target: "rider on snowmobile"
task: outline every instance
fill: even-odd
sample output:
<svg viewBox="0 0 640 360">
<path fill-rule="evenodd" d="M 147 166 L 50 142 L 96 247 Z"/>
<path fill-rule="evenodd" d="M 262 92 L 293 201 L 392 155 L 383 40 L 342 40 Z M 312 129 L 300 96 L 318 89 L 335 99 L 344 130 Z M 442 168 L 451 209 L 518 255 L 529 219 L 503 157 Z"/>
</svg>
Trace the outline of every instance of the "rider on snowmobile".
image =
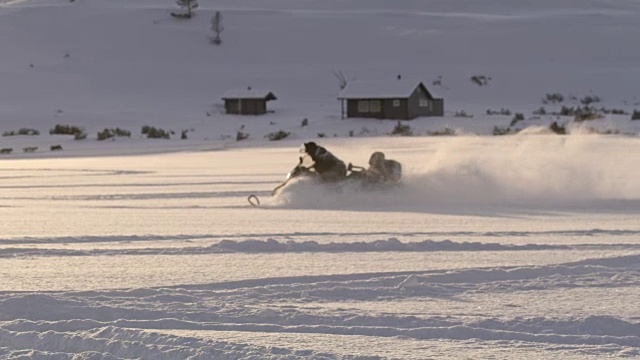
<svg viewBox="0 0 640 360">
<path fill-rule="evenodd" d="M 369 163 L 369 168 L 365 170 L 365 175 L 369 181 L 376 183 L 396 183 L 400 180 L 402 173 L 402 169 L 401 164 L 397 161 L 389 159 L 385 159 L 385 154 L 377 151 L 370 156 Z"/>
<path fill-rule="evenodd" d="M 304 152 L 308 154 L 315 163 L 310 168 L 314 169 L 317 174 L 319 175 L 321 180 L 325 182 L 333 182 L 341 180 L 346 177 L 347 169 L 345 163 L 323 147 L 319 146 L 314 142 L 304 143 Z"/>
</svg>

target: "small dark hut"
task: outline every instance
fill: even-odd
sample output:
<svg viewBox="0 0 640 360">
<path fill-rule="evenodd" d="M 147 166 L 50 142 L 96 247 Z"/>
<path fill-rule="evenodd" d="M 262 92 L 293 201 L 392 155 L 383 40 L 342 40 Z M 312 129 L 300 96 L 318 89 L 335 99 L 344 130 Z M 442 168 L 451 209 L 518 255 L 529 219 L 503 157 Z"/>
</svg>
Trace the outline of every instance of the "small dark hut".
<svg viewBox="0 0 640 360">
<path fill-rule="evenodd" d="M 368 118 L 387 119 L 408 120 L 424 116 L 444 116 L 444 100 L 433 95 L 422 82 L 402 80 L 399 75 L 397 80 L 386 82 L 349 82 L 345 88 L 341 91 L 338 98 L 341 102 L 342 118 Z"/>
<path fill-rule="evenodd" d="M 267 111 L 266 101 L 277 100 L 276 96 L 271 92 L 267 90 L 255 89 L 249 87 L 245 89 L 229 91 L 223 95 L 222 99 L 224 100 L 225 109 L 227 114 L 252 115 L 256 115 L 265 114 Z"/>
</svg>

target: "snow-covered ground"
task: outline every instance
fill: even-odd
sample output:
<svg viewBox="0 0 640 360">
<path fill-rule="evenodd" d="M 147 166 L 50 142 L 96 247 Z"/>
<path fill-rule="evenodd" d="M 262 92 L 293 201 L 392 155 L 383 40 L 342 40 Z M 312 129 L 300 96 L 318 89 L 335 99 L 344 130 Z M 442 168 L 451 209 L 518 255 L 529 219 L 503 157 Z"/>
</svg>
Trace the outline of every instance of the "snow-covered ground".
<svg viewBox="0 0 640 360">
<path fill-rule="evenodd" d="M 184 22 L 169 17 L 175 2 L 156 0 L 0 0 L 0 132 L 34 129 L 41 135 L 1 136 L 0 147 L 0 177 L 0 359 L 218 359 L 633 358 L 640 357 L 640 189 L 640 121 L 631 121 L 632 112 L 640 109 L 640 50 L 632 43 L 640 32 L 640 7 L 635 1 L 392 1 L 202 0 L 195 18 Z M 337 70 L 350 81 L 416 79 L 445 100 L 445 117 L 407 121 L 415 136 L 389 136 L 397 122 L 340 118 Z M 403 186 L 389 192 L 366 194 L 350 188 L 338 193 L 297 182 L 272 199 L 269 194 L 296 162 L 301 143 L 314 139 L 346 161 L 363 166 L 373 150 L 381 150 L 404 165 Z M 268 104 L 273 112 L 260 117 L 223 115 L 220 97 L 228 90 L 248 86 L 272 90 L 279 99 Z M 579 105 L 587 95 L 601 99 L 591 106 L 626 112 L 578 123 L 568 116 L 532 114 L 543 105 L 548 112 Z M 223 44 L 216 48 L 209 43 L 209 18 L 217 9 L 223 13 Z M 145 139 L 139 132 L 144 124 L 175 131 L 169 140 Z M 88 138 L 48 134 L 56 124 L 82 126 Z M 132 132 L 132 137 L 96 141 L 98 130 L 118 127 Z M 491 136 L 494 127 L 507 128 L 517 112 L 524 114 L 516 135 Z M 268 142 L 264 135 L 280 130 L 292 133 L 288 139 Z M 568 127 L 569 135 L 549 134 L 552 120 Z M 563 103 L 543 104 L 543 97 L 561 92 Z M 473 75 L 491 77 L 486 87 L 469 81 Z M 246 199 L 255 193 L 263 206 L 252 208 Z M 456 136 L 427 136 L 451 128 Z M 512 115 L 487 115 L 506 108 Z M 238 130 L 250 137 L 236 142 Z"/>
<path fill-rule="evenodd" d="M 71 358 L 74 353 L 97 358 L 320 358 L 591 358 L 640 356 L 640 312 L 636 303 L 640 293 L 640 188 L 635 165 L 639 160 L 637 138 L 541 135 L 537 136 L 483 137 L 357 139 L 358 161 L 377 145 L 394 149 L 388 154 L 408 165 L 403 187 L 388 193 L 367 196 L 351 190 L 340 194 L 291 188 L 271 200 L 268 195 L 289 168 L 299 145 L 292 140 L 279 147 L 151 155 L 3 161 L 0 165 L 2 236 L 0 244 L 0 321 L 0 352 L 7 357 Z M 355 141 L 345 139 L 328 142 L 338 155 L 351 152 Z M 252 192 L 262 198 L 262 208 L 252 208 L 245 199 Z"/>
</svg>

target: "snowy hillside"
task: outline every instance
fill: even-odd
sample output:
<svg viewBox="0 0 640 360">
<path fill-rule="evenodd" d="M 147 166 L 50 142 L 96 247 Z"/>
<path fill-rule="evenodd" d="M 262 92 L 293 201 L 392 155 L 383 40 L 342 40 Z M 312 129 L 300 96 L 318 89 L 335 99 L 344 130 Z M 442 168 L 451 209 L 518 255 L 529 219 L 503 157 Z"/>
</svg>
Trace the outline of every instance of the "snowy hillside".
<svg viewBox="0 0 640 360">
<path fill-rule="evenodd" d="M 234 138 L 240 126 L 250 136 L 247 142 L 264 142 L 266 134 L 281 129 L 299 138 L 317 138 L 319 133 L 329 137 L 361 136 L 391 133 L 393 121 L 341 120 L 336 71 L 342 72 L 348 81 L 392 80 L 400 73 L 404 78 L 424 82 L 432 92 L 445 99 L 445 118 L 420 118 L 410 124 L 418 136 L 450 128 L 460 133 L 491 134 L 494 126 L 508 127 L 515 113 L 521 112 L 528 119 L 543 105 L 549 113 L 576 106 L 587 96 L 601 98 L 593 107 L 626 111 L 626 115 L 608 115 L 585 126 L 636 134 L 639 126 L 629 121 L 634 109 L 640 109 L 640 51 L 630 42 L 640 30 L 637 20 L 640 6 L 632 1 L 543 1 L 534 3 L 519 1 L 304 1 L 283 0 L 263 1 L 202 1 L 193 20 L 177 20 L 169 14 L 179 10 L 173 1 L 68 0 L 6 2 L 0 8 L 0 47 L 2 51 L 0 94 L 1 132 L 35 128 L 43 135 L 39 138 L 1 138 L 5 147 L 44 146 L 62 141 L 45 136 L 57 123 L 84 127 L 91 141 L 101 129 L 121 127 L 139 138 L 141 126 L 147 125 L 180 132 L 188 129 L 190 140 L 207 142 Z M 279 99 L 268 104 L 273 113 L 260 117 L 224 116 L 220 97 L 228 90 L 250 86 L 272 90 Z M 223 14 L 222 46 L 210 45 L 210 19 L 215 10 Z M 565 102 L 544 105 L 541 100 L 548 94 L 563 94 Z M 93 148 L 96 144 L 82 144 L 66 139 L 67 148 Z M 474 75 L 491 79 L 482 87 L 470 80 Z M 510 116 L 487 115 L 487 110 L 498 111 L 509 110 Z M 546 127 L 551 120 L 544 116 L 532 124 Z M 299 127 L 303 118 L 309 118 L 309 127 Z M 455 117 L 464 112 L 474 118 Z"/>
</svg>

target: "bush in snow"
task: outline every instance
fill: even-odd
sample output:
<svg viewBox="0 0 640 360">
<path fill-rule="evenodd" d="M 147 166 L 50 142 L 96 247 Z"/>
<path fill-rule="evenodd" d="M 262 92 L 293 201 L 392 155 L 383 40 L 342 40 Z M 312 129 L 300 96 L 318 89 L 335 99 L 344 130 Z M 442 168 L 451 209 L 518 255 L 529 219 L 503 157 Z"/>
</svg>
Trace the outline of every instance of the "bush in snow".
<svg viewBox="0 0 640 360">
<path fill-rule="evenodd" d="M 186 10 L 186 13 L 171 13 L 172 16 L 178 18 L 190 19 L 193 15 L 193 10 L 195 10 L 199 5 L 197 0 L 176 0 L 176 4 L 183 9 Z"/>
<path fill-rule="evenodd" d="M 0 150 L 0 154 L 8 154 L 12 152 L 13 150 L 13 148 L 1 148 Z"/>
<path fill-rule="evenodd" d="M 492 132 L 494 136 L 507 135 L 509 135 L 517 133 L 517 130 L 512 130 L 512 129 L 508 127 L 504 128 L 505 127 L 494 126 L 493 132 Z"/>
<path fill-rule="evenodd" d="M 533 114 L 536 115 L 546 115 L 546 113 L 547 113 L 545 108 L 544 107 L 540 107 L 539 109 L 533 111 Z"/>
<path fill-rule="evenodd" d="M 144 127 L 143 125 L 141 132 L 142 134 L 147 136 L 147 138 L 152 138 L 157 139 L 159 138 L 170 139 L 170 133 L 161 128 L 157 128 L 145 125 Z"/>
<path fill-rule="evenodd" d="M 560 111 L 558 115 L 565 116 L 574 116 L 574 121 L 579 122 L 589 120 L 593 120 L 598 119 L 603 117 L 603 115 L 599 113 L 597 109 L 588 106 L 580 107 L 569 107 L 563 106 Z"/>
<path fill-rule="evenodd" d="M 301 123 L 301 127 L 303 127 L 308 126 L 309 122 L 307 118 L 304 118 Z"/>
<path fill-rule="evenodd" d="M 586 96 L 579 101 L 584 105 L 589 105 L 593 103 L 599 102 L 602 100 L 597 96 L 592 96 L 588 95 L 590 96 Z"/>
<path fill-rule="evenodd" d="M 286 132 L 282 130 L 279 130 L 279 131 L 268 133 L 270 134 L 265 135 L 265 139 L 266 138 L 271 141 L 275 141 L 284 139 L 290 136 L 291 134 L 290 132 Z"/>
<path fill-rule="evenodd" d="M 99 131 L 97 134 L 97 140 L 101 141 L 106 139 L 115 137 L 115 134 L 112 129 L 108 129 L 106 127 L 103 131 Z"/>
<path fill-rule="evenodd" d="M 590 107 L 586 106 L 582 108 L 577 108 L 574 115 L 574 121 L 578 122 L 590 120 L 594 120 L 599 119 L 603 117 L 603 115 L 599 114 L 596 110 Z"/>
<path fill-rule="evenodd" d="M 131 137 L 131 133 L 130 131 L 118 128 L 116 128 L 115 131 L 116 136 L 123 137 Z"/>
<path fill-rule="evenodd" d="M 125 130 L 118 128 L 112 129 L 114 128 L 106 128 L 102 131 L 98 132 L 97 136 L 97 140 L 104 140 L 109 138 L 120 137 L 129 137 L 131 136 L 131 132 L 127 130 Z"/>
<path fill-rule="evenodd" d="M 558 114 L 562 116 L 573 116 L 575 113 L 575 109 L 572 107 L 568 107 L 563 105 L 561 108 L 559 113 Z"/>
<path fill-rule="evenodd" d="M 392 135 L 396 135 L 407 136 L 413 135 L 413 132 L 410 126 L 405 124 L 402 124 L 399 120 L 396 125 L 393 129 L 391 133 Z"/>
<path fill-rule="evenodd" d="M 241 141 L 246 139 L 249 138 L 249 134 L 241 131 L 237 131 L 236 137 L 236 141 Z"/>
<path fill-rule="evenodd" d="M 456 134 L 455 130 L 445 127 L 446 128 L 434 131 L 427 131 L 427 135 L 432 136 L 451 136 Z"/>
<path fill-rule="evenodd" d="M 516 113 L 513 118 L 510 124 L 510 126 L 514 126 L 516 124 L 520 121 L 522 121 L 525 119 L 523 114 L 521 113 Z"/>
<path fill-rule="evenodd" d="M 629 114 L 624 110 L 622 109 L 618 109 L 612 108 L 614 109 L 610 109 L 603 107 L 602 107 L 598 110 L 602 113 L 607 114 L 621 115 L 625 115 Z"/>
<path fill-rule="evenodd" d="M 221 44 L 222 42 L 220 35 L 224 28 L 222 25 L 222 16 L 220 12 L 221 11 L 216 11 L 214 15 L 212 16 L 211 21 L 211 30 L 214 34 L 214 36 L 210 38 L 211 43 L 216 46 Z"/>
<path fill-rule="evenodd" d="M 567 134 L 566 133 L 566 129 L 565 127 L 560 125 L 555 121 L 550 124 L 549 129 L 556 134 L 561 135 Z"/>
<path fill-rule="evenodd" d="M 511 115 L 511 111 L 509 109 L 501 108 L 499 111 L 488 109 L 486 112 L 487 115 L 502 115 L 509 116 Z"/>
<path fill-rule="evenodd" d="M 583 127 L 582 129 L 581 127 L 581 131 L 591 134 L 608 135 L 617 135 L 622 133 L 620 130 L 616 129 L 598 129 L 591 127 Z M 635 135 L 633 134 L 627 134 L 630 135 Z"/>
<path fill-rule="evenodd" d="M 471 77 L 470 80 L 477 85 L 482 87 L 488 85 L 491 78 L 483 75 L 475 75 Z"/>
<path fill-rule="evenodd" d="M 632 115 L 631 120 L 640 120 L 640 111 L 636 110 L 635 109 Z"/>
<path fill-rule="evenodd" d="M 471 118 L 474 116 L 470 114 L 467 114 L 463 109 L 462 111 L 458 111 L 454 113 L 454 117 L 458 117 Z"/>
<path fill-rule="evenodd" d="M 546 97 L 542 99 L 543 104 L 549 104 L 549 103 L 553 104 L 560 103 L 564 101 L 564 97 L 562 94 L 558 93 L 553 93 L 549 94 L 549 93 L 544 96 Z"/>
<path fill-rule="evenodd" d="M 84 133 L 84 130 L 81 128 L 76 126 L 66 125 L 57 124 L 53 129 L 50 129 L 49 133 L 52 135 L 72 135 L 77 136 Z"/>
<path fill-rule="evenodd" d="M 26 128 L 22 128 L 16 131 L 7 131 L 2 134 L 3 137 L 21 135 L 40 135 L 40 134 L 39 130 Z"/>
</svg>

